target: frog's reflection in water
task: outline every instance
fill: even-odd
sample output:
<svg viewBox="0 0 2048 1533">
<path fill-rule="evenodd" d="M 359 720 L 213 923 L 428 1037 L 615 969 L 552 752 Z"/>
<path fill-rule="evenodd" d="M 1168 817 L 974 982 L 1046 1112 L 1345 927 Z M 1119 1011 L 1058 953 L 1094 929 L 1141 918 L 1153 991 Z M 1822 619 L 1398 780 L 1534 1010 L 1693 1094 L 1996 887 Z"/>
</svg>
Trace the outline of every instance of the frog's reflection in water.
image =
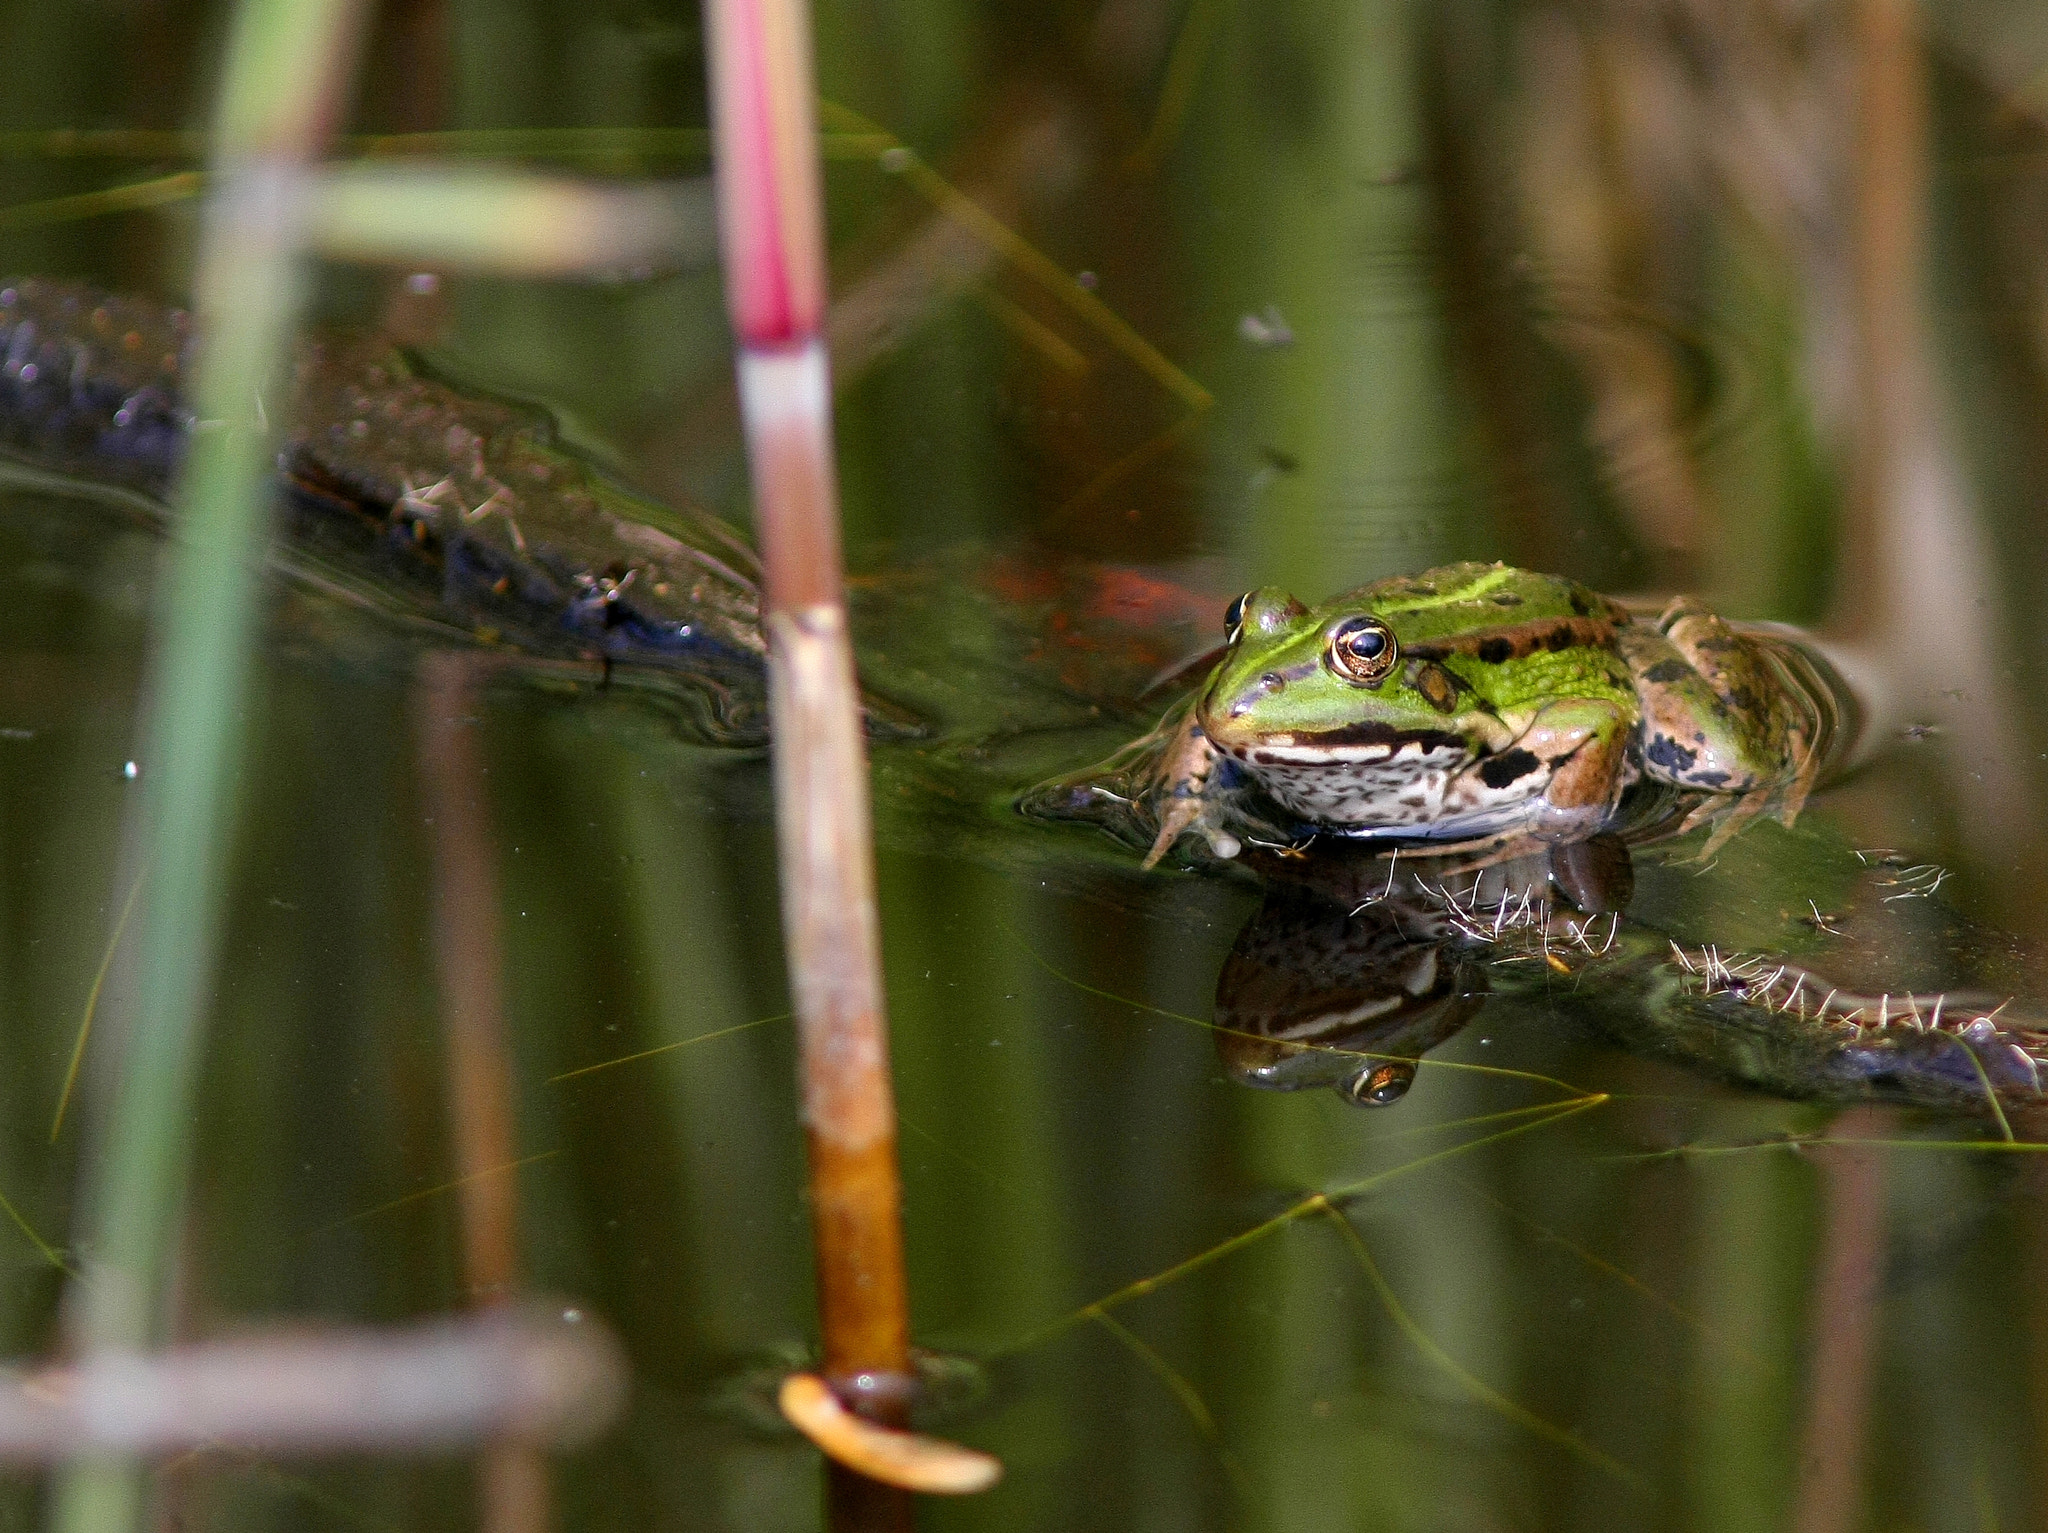
<svg viewBox="0 0 2048 1533">
<path fill-rule="evenodd" d="M 1215 1008 L 1217 1050 L 1227 1070 L 1243 1084 L 1275 1091 L 1327 1086 L 1359 1106 L 1388 1106 L 1405 1096 L 1423 1055 L 1461 1031 L 1489 996 L 1485 911 L 1526 924 L 1561 903 L 1585 915 L 1619 913 L 1634 888 L 1628 848 L 1617 836 L 1607 835 L 1477 868 L 1451 859 L 1390 858 L 1333 845 L 1303 855 L 1251 856 L 1267 882 L 1263 906 L 1240 933 L 1219 975 Z"/>
<path fill-rule="evenodd" d="M 1275 1091 L 1327 1085 L 1361 1106 L 1385 1106 L 1403 1098 L 1424 1055 L 1460 1032 L 1492 994 L 1526 1001 L 1569 994 L 1571 1018 L 1627 1052 L 1668 1061 L 1695 1075 L 1788 1098 L 1842 1102 L 1876 1099 L 1991 1115 L 2011 1128 L 2014 1113 L 2048 1115 L 2048 1018 L 2038 1004 L 1970 991 L 1854 992 L 1789 958 L 1680 945 L 1655 926 L 1623 918 L 1636 883 L 1629 846 L 1611 831 L 1586 841 L 1481 861 L 1376 854 L 1324 839 L 1300 851 L 1246 853 L 1267 883 L 1264 904 L 1240 934 L 1219 975 L 1215 1008 L 1217 1046 L 1225 1067 L 1242 1083 Z"/>
<path fill-rule="evenodd" d="M 1290 885 L 1270 886 L 1260 911 L 1241 932 L 1219 976 L 1215 1010 L 1217 1050 L 1228 1071 L 1244 1084 L 1277 1091 L 1328 1085 L 1359 1106 L 1386 1106 L 1406 1095 L 1421 1056 L 1462 1029 L 1486 999 L 1483 968 L 1466 957 L 1454 942 L 1421 936 L 1389 905 L 1374 902 L 1355 912 L 1317 893 Z"/>
</svg>

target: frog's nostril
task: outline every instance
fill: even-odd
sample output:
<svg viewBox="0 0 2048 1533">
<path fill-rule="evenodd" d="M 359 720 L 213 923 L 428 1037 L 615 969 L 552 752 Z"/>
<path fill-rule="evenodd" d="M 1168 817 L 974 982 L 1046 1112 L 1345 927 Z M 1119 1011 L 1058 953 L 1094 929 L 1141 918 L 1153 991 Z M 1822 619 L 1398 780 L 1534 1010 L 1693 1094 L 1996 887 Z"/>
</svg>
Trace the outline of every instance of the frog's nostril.
<svg viewBox="0 0 2048 1533">
<path fill-rule="evenodd" d="M 1229 717 L 1238 718 L 1251 712 L 1260 700 L 1284 689 L 1286 682 L 1284 677 L 1274 672 L 1267 672 L 1262 675 L 1255 684 L 1229 708 Z"/>
</svg>

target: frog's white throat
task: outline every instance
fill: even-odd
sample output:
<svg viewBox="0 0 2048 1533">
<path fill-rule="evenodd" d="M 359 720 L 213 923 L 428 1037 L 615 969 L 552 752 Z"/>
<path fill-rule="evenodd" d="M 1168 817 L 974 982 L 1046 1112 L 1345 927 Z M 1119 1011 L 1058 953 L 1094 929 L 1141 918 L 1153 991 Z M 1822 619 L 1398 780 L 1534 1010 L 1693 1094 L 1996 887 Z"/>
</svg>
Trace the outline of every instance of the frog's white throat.
<svg viewBox="0 0 2048 1533">
<path fill-rule="evenodd" d="M 1539 766 L 1493 786 L 1476 768 L 1480 758 L 1456 739 L 1359 742 L 1292 742 L 1281 736 L 1228 751 L 1278 804 L 1310 823 L 1364 831 L 1380 830 L 1434 838 L 1488 833 L 1512 825 L 1528 813 L 1549 782 L 1550 771 Z"/>
</svg>

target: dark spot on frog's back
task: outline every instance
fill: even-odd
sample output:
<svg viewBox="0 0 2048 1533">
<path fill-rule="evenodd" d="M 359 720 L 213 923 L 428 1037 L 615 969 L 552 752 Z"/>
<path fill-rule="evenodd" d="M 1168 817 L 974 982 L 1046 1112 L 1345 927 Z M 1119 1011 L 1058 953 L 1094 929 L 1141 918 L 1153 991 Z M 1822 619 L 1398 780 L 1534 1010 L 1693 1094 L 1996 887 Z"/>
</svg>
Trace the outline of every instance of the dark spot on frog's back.
<svg viewBox="0 0 2048 1533">
<path fill-rule="evenodd" d="M 1697 753 L 1681 745 L 1670 737 L 1660 734 L 1655 737 L 1645 750 L 1645 757 L 1652 764 L 1670 772 L 1681 773 L 1691 770 L 1697 759 Z"/>
<path fill-rule="evenodd" d="M 1514 748 L 1486 759 L 1479 766 L 1479 777 L 1489 789 L 1502 790 L 1541 766 L 1541 761 L 1531 752 L 1522 748 Z"/>
<path fill-rule="evenodd" d="M 1491 599 L 1492 603 L 1498 606 L 1507 607 L 1522 605 L 1523 599 L 1520 595 L 1509 592 L 1502 592 L 1494 595 Z M 1575 601 L 1575 610 L 1577 610 L 1577 605 Z M 1582 611 L 1580 615 L 1585 615 Z"/>
<path fill-rule="evenodd" d="M 1514 655 L 1514 643 L 1506 637 L 1495 636 L 1482 640 L 1477 649 L 1477 657 L 1483 663 L 1491 665 L 1503 664 Z"/>
<path fill-rule="evenodd" d="M 1545 642 L 1547 648 L 1553 652 L 1561 652 L 1573 647 L 1579 642 L 1575 628 L 1569 623 L 1563 623 L 1554 628 L 1547 636 Z"/>
<path fill-rule="evenodd" d="M 1592 615 L 1593 610 L 1585 594 L 1581 591 L 1575 589 L 1571 595 L 1569 604 L 1574 615 L 1584 617 Z"/>
<path fill-rule="evenodd" d="M 1693 673 L 1690 666 L 1678 659 L 1667 659 L 1658 662 L 1643 673 L 1644 681 L 1662 685 L 1675 683 L 1685 679 Z"/>
</svg>

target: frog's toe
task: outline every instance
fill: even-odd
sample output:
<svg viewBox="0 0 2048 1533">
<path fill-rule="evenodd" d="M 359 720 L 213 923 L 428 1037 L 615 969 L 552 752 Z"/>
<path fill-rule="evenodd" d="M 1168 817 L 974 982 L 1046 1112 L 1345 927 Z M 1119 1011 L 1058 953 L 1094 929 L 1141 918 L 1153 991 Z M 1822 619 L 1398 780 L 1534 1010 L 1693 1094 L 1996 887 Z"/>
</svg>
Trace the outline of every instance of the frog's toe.
<svg viewBox="0 0 2048 1533">
<path fill-rule="evenodd" d="M 1689 813 L 1679 826 L 1679 833 L 1684 834 L 1702 826 L 1711 826 L 1710 833 L 1695 860 L 1701 863 L 1709 862 L 1732 837 L 1754 820 L 1769 806 L 1773 791 L 1766 787 L 1738 797 L 1719 795 L 1708 798 Z"/>
<path fill-rule="evenodd" d="M 1171 797 L 1161 817 L 1160 829 L 1150 850 L 1141 865 L 1146 871 L 1157 865 L 1173 847 L 1183 833 L 1196 827 L 1202 816 L 1203 806 L 1200 799 L 1191 795 Z"/>
<path fill-rule="evenodd" d="M 1238 837 L 1227 831 L 1204 822 L 1202 808 L 1199 800 L 1183 799 L 1174 802 L 1166 812 L 1158 835 L 1141 865 L 1146 870 L 1155 867 L 1173 847 L 1182 835 L 1190 831 L 1200 834 L 1215 857 L 1224 860 L 1234 859 L 1242 852 L 1242 844 Z"/>
<path fill-rule="evenodd" d="M 1141 868 L 1148 871 L 1158 865 L 1177 840 L 1184 826 L 1176 825 L 1170 819 L 1163 825 L 1141 864 Z"/>
</svg>

